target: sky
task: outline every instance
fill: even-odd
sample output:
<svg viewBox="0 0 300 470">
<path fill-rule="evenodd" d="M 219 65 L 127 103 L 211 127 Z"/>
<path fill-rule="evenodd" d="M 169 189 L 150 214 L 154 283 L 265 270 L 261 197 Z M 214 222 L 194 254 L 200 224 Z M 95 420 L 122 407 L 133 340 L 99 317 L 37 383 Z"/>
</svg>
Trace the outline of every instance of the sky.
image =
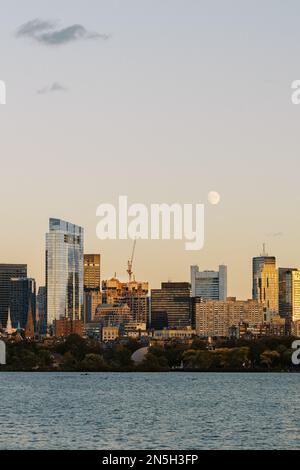
<svg viewBox="0 0 300 470">
<path fill-rule="evenodd" d="M 291 103 L 291 82 L 300 78 L 300 30 L 299 25 L 300 5 L 297 0 L 206 0 L 72 0 L 72 9 L 68 0 L 0 0 L 0 79 L 6 82 L 8 104 L 0 106 L 0 157 L 1 161 L 0 208 L 1 231 L 0 262 L 28 263 L 28 274 L 44 285 L 45 236 L 49 217 L 61 218 L 83 226 L 85 230 L 85 252 L 102 254 L 102 276 L 107 279 L 115 274 L 125 280 L 127 264 L 132 248 L 132 241 L 101 241 L 96 236 L 96 208 L 103 202 L 116 204 L 119 195 L 127 195 L 130 203 L 205 203 L 205 245 L 201 251 L 185 251 L 183 241 L 137 241 L 134 271 L 137 279 L 150 281 L 152 288 L 159 287 L 161 281 L 189 281 L 190 264 L 198 264 L 201 269 L 215 269 L 221 264 L 228 264 L 228 294 L 243 298 L 251 297 L 251 258 L 260 252 L 265 241 L 268 253 L 277 257 L 278 266 L 300 267 L 299 235 L 300 231 L 299 212 L 299 141 L 300 107 Z M 207 195 L 212 189 L 222 196 L 219 205 L 208 204 Z"/>
</svg>

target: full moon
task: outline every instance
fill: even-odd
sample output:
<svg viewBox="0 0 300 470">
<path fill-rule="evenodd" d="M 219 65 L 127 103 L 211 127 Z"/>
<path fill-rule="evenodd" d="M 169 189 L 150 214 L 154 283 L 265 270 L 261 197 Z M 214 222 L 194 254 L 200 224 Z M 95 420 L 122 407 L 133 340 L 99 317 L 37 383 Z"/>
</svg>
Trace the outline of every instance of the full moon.
<svg viewBox="0 0 300 470">
<path fill-rule="evenodd" d="M 219 204 L 221 198 L 219 193 L 215 191 L 210 191 L 208 195 L 208 200 L 212 205 L 216 205 Z"/>
</svg>

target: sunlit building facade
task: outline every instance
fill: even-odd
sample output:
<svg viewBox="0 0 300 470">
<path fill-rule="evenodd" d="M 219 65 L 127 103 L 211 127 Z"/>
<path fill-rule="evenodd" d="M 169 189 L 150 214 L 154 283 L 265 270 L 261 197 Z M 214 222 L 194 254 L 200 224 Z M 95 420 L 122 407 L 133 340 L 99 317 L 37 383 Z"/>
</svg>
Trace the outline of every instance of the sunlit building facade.
<svg viewBox="0 0 300 470">
<path fill-rule="evenodd" d="M 89 322 L 94 320 L 97 306 L 102 303 L 101 282 L 100 275 L 101 277 L 101 258 L 100 254 L 85 254 L 84 257 L 84 323 Z"/>
<path fill-rule="evenodd" d="M 200 297 L 204 300 L 226 300 L 227 294 L 227 266 L 223 265 L 219 265 L 219 271 L 199 271 L 199 266 L 193 265 L 195 266 L 191 266 L 191 293 L 192 297 Z"/>
<path fill-rule="evenodd" d="M 198 336 L 205 337 L 228 337 L 230 334 L 230 330 L 234 327 L 238 327 L 241 323 L 245 322 L 251 325 L 263 325 L 264 321 L 264 309 L 263 304 L 253 300 L 241 301 L 234 298 L 227 298 L 226 301 L 211 301 L 199 302 L 195 304 L 196 331 Z"/>
<path fill-rule="evenodd" d="M 84 238 L 84 233 L 83 228 L 68 222 L 58 219 L 50 219 L 49 224 L 49 233 L 46 234 L 46 276 L 47 298 L 47 317 L 48 325 L 52 325 L 54 321 L 66 318 L 73 320 L 78 320 L 83 318 L 83 290 L 84 254 L 83 250 Z"/>
<path fill-rule="evenodd" d="M 272 256 L 263 255 L 258 257 L 253 257 L 253 281 L 252 298 L 262 304 L 264 307 L 266 315 L 271 314 L 271 315 L 278 314 L 279 310 L 279 302 L 278 279 L 278 272 L 276 268 L 276 258 Z"/>
<path fill-rule="evenodd" d="M 149 283 L 147 282 L 138 281 L 122 282 L 115 278 L 113 278 L 102 282 L 103 302 L 109 304 L 120 303 L 128 305 L 132 313 L 134 321 L 148 324 L 149 320 Z"/>
<path fill-rule="evenodd" d="M 300 272 L 295 268 L 279 268 L 279 310 L 280 316 L 286 320 L 286 324 L 289 332 L 291 332 L 293 323 L 300 321 Z"/>
</svg>

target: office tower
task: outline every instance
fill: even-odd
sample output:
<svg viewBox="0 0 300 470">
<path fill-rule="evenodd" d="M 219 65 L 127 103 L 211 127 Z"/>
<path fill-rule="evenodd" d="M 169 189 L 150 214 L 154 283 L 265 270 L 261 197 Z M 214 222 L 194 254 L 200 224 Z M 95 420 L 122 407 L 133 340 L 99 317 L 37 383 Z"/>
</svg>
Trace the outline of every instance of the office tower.
<svg viewBox="0 0 300 470">
<path fill-rule="evenodd" d="M 185 282 L 170 282 L 161 284 L 161 289 L 155 289 L 151 290 L 151 325 L 153 328 L 159 326 L 159 330 L 167 325 L 169 328 L 180 328 L 190 326 L 191 303 L 190 292 L 190 284 Z M 160 326 L 159 324 L 159 319 L 162 324 Z M 162 323 L 168 323 L 165 325 Z"/>
<path fill-rule="evenodd" d="M 84 254 L 84 290 L 86 291 L 93 290 L 91 291 L 97 290 L 101 291 L 100 274 L 100 254 Z"/>
<path fill-rule="evenodd" d="M 49 219 L 49 233 L 46 234 L 46 277 L 47 299 L 47 319 L 48 325 L 52 325 L 55 320 L 67 318 L 74 320 L 83 318 L 83 273 L 84 263 L 83 254 L 84 232 L 83 228 L 68 222 L 57 219 Z"/>
<path fill-rule="evenodd" d="M 290 333 L 292 328 L 292 323 L 300 321 L 300 272 L 295 268 L 279 268 L 279 312 L 280 316 L 286 320 L 287 332 Z"/>
<path fill-rule="evenodd" d="M 243 322 L 247 323 L 250 325 L 262 325 L 264 321 L 264 308 L 262 304 L 254 300 L 240 301 L 233 298 L 228 298 L 224 301 L 214 301 L 196 302 L 195 305 L 196 329 L 197 335 L 204 337 L 228 337 L 230 328 L 239 326 Z"/>
<path fill-rule="evenodd" d="M 36 301 L 37 319 L 37 332 L 41 335 L 45 335 L 47 332 L 47 303 L 46 286 L 41 286 L 43 287 L 39 287 Z"/>
<path fill-rule="evenodd" d="M 121 282 L 115 278 L 102 282 L 103 298 L 103 303 L 110 304 L 118 303 L 127 304 L 132 312 L 134 321 L 148 324 L 149 320 L 149 283 L 139 281 Z"/>
<path fill-rule="evenodd" d="M 278 272 L 276 268 L 276 258 L 272 256 L 268 256 L 264 250 L 261 256 L 253 258 L 253 293 L 252 298 L 263 304 L 267 316 L 277 314 L 278 312 Z"/>
<path fill-rule="evenodd" d="M 19 328 L 25 329 L 28 319 L 28 313 L 30 309 L 33 321 L 35 326 L 36 318 L 36 284 L 34 279 L 28 278 L 11 278 L 10 297 L 10 311 L 12 324 L 13 328 Z"/>
<path fill-rule="evenodd" d="M 99 254 L 85 254 L 84 257 L 84 322 L 94 321 L 94 319 L 97 306 L 102 303 L 102 298 L 100 276 L 100 263 L 101 259 Z"/>
<path fill-rule="evenodd" d="M 227 296 L 227 266 L 223 265 L 219 265 L 219 271 L 199 271 L 199 266 L 191 266 L 191 293 L 192 297 L 200 297 L 204 300 L 226 300 Z"/>
<path fill-rule="evenodd" d="M 3 328 L 7 327 L 6 326 L 8 316 L 8 312 L 10 301 L 11 282 L 11 278 L 27 278 L 27 264 L 0 264 L 0 322 Z"/>
</svg>

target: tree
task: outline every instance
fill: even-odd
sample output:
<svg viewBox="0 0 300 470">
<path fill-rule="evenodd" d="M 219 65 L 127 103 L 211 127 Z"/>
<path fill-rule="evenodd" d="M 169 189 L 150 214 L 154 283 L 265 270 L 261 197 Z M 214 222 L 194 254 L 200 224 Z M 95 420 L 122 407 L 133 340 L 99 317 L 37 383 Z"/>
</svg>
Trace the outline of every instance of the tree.
<svg viewBox="0 0 300 470">
<path fill-rule="evenodd" d="M 260 356 L 260 363 L 263 367 L 267 367 L 269 370 L 272 366 L 273 367 L 279 363 L 280 355 L 277 351 L 272 350 L 265 350 Z"/>
<path fill-rule="evenodd" d="M 96 354 L 90 353 L 92 354 L 87 354 L 84 359 L 79 366 L 81 370 L 93 372 L 107 370 L 107 365 L 102 356 Z"/>
</svg>

